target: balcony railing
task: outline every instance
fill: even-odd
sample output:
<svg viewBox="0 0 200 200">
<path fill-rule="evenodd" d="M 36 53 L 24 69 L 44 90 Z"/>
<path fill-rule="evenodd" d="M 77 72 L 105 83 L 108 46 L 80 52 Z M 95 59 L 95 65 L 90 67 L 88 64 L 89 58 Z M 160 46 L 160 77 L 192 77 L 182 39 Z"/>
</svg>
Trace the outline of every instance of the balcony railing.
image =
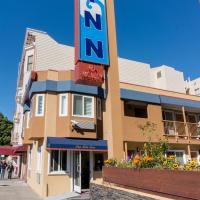
<svg viewBox="0 0 200 200">
<path fill-rule="evenodd" d="M 164 125 L 164 135 L 169 136 L 187 137 L 185 130 L 185 126 L 184 122 L 176 121 L 171 121 L 165 120 L 163 121 Z"/>
<path fill-rule="evenodd" d="M 200 138 L 200 127 L 198 123 L 187 123 L 190 137 L 193 138 Z"/>
</svg>

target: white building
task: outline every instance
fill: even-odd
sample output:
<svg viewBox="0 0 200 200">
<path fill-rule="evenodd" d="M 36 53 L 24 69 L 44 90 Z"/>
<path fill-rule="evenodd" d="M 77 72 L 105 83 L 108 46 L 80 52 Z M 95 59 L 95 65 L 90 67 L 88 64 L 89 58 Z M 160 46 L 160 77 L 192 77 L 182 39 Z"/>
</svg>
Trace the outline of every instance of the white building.
<svg viewBox="0 0 200 200">
<path fill-rule="evenodd" d="M 186 79 L 186 88 L 187 94 L 200 96 L 200 78 L 194 79 L 195 80 L 190 80 L 190 77 L 187 81 Z"/>
<path fill-rule="evenodd" d="M 183 72 L 178 71 L 171 67 L 165 65 L 161 65 L 163 66 L 152 68 L 151 71 L 152 83 L 152 87 L 158 88 L 160 89 L 172 91 L 181 93 L 185 93 L 185 85 L 184 76 Z"/>
</svg>

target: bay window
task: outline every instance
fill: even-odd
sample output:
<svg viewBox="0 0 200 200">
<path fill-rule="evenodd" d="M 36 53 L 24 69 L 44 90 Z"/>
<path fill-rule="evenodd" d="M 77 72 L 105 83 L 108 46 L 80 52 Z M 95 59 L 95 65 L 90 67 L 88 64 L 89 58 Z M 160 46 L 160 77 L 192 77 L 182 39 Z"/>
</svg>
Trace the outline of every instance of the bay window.
<svg viewBox="0 0 200 200">
<path fill-rule="evenodd" d="M 44 95 L 42 94 L 43 95 L 39 94 L 36 96 L 36 116 L 43 116 L 44 114 Z"/>
<path fill-rule="evenodd" d="M 60 98 L 59 109 L 59 115 L 62 116 L 67 116 L 68 112 L 68 95 L 66 94 L 60 94 Z"/>
<path fill-rule="evenodd" d="M 79 95 L 74 94 L 73 97 L 73 116 L 84 117 L 88 117 L 93 118 L 94 116 L 94 97 Z"/>
</svg>

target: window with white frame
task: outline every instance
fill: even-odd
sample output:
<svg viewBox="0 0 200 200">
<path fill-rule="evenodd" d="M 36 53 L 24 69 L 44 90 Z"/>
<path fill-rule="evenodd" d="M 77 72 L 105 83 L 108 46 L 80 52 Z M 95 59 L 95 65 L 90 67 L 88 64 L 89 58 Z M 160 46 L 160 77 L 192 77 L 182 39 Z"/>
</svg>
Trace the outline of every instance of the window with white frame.
<svg viewBox="0 0 200 200">
<path fill-rule="evenodd" d="M 30 146 L 30 148 L 28 152 L 28 177 L 31 177 L 31 173 L 32 163 L 32 146 Z"/>
<path fill-rule="evenodd" d="M 102 114 L 102 108 L 101 103 L 101 99 L 97 98 L 97 117 L 100 121 L 101 120 Z"/>
<path fill-rule="evenodd" d="M 27 70 L 28 72 L 32 70 L 33 62 L 33 55 L 31 55 L 27 57 Z"/>
<path fill-rule="evenodd" d="M 42 147 L 40 146 L 38 146 L 37 151 L 37 158 L 36 173 L 36 181 L 39 185 L 41 182 L 41 177 L 42 163 Z"/>
<path fill-rule="evenodd" d="M 60 98 L 59 103 L 60 101 L 59 106 L 59 115 L 62 116 L 67 116 L 68 114 L 68 95 L 66 94 L 60 94 Z"/>
<path fill-rule="evenodd" d="M 28 110 L 27 115 L 26 128 L 28 129 L 30 126 L 30 110 L 29 112 Z"/>
<path fill-rule="evenodd" d="M 167 153 L 167 157 L 171 155 L 175 156 L 176 161 L 180 163 L 181 164 L 187 163 L 186 162 L 185 151 L 183 150 L 168 150 Z"/>
<path fill-rule="evenodd" d="M 38 94 L 36 97 L 36 116 L 44 116 L 44 94 L 40 95 L 42 94 Z"/>
<path fill-rule="evenodd" d="M 51 150 L 50 153 L 49 169 L 49 173 L 65 173 L 69 171 L 68 167 L 69 165 L 69 158 L 68 153 L 67 151 L 57 150 Z"/>
<path fill-rule="evenodd" d="M 94 116 L 94 97 L 79 95 L 74 94 L 72 97 L 73 97 L 73 116 L 84 117 L 88 117 L 93 118 Z"/>
<path fill-rule="evenodd" d="M 38 146 L 37 153 L 37 173 L 41 173 L 42 165 L 42 147 L 40 146 Z"/>
</svg>

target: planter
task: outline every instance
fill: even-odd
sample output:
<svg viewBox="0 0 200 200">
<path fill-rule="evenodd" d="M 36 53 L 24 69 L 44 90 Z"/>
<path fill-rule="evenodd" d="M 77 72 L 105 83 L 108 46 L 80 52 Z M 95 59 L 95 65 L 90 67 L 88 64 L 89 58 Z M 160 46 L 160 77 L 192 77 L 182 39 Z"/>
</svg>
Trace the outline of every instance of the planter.
<svg viewBox="0 0 200 200">
<path fill-rule="evenodd" d="M 103 181 L 126 187 L 131 188 L 136 188 L 146 190 L 163 194 L 175 196 L 183 198 L 193 199 L 200 200 L 200 172 L 174 171 L 170 170 L 148 169 L 131 169 L 123 168 L 107 167 L 103 167 Z"/>
</svg>

